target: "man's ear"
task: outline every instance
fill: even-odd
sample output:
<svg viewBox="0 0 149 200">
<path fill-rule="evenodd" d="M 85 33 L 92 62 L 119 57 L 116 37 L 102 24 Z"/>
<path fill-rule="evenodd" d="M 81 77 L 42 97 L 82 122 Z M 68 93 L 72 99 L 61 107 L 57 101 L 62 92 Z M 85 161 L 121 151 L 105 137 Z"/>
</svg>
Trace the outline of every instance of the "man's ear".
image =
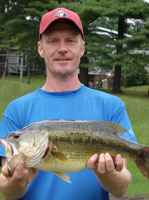
<svg viewBox="0 0 149 200">
<path fill-rule="evenodd" d="M 85 42 L 83 40 L 82 42 L 81 46 L 82 44 L 81 49 L 81 53 L 80 57 L 82 57 L 84 55 L 85 49 Z"/>
<path fill-rule="evenodd" d="M 41 41 L 38 41 L 38 52 L 39 54 L 43 59 L 44 55 L 44 51 L 43 50 Z"/>
</svg>

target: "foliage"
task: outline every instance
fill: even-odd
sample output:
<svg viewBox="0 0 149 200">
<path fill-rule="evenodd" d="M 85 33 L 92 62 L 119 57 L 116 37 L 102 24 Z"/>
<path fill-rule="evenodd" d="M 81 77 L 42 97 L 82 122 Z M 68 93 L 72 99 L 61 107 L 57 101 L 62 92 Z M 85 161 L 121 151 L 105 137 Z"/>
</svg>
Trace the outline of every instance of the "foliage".
<svg viewBox="0 0 149 200">
<path fill-rule="evenodd" d="M 0 36 L 1 41 L 0 46 L 1 51 L 5 51 L 10 49 L 10 47 L 18 47 L 16 48 L 18 52 L 22 52 L 27 55 L 29 60 L 33 61 L 37 60 L 39 63 L 39 57 L 37 51 L 38 31 L 39 27 L 39 23 L 42 15 L 49 10 L 46 8 L 53 9 L 57 2 L 56 1 L 54 5 L 53 2 L 55 1 L 42 0 L 44 1 L 35 1 L 37 0 L 27 1 L 16 0 L 8 1 L 5 0 L 1 2 L 0 7 L 3 8 L 3 13 L 1 13 L 0 18 L 1 29 Z"/>
<path fill-rule="evenodd" d="M 137 50 L 142 50 L 145 52 L 149 46 L 149 26 L 147 22 L 149 10 L 149 3 L 146 3 L 142 0 L 107 0 L 109 1 L 101 0 L 42 0 L 44 1 L 34 0 L 29 1 L 23 0 L 12 0 L 10 1 L 4 0 L 0 2 L 0 50 L 5 51 L 12 47 L 17 47 L 18 51 L 27 54 L 30 61 L 34 61 L 38 65 L 44 65 L 38 55 L 37 48 L 38 35 L 39 23 L 42 15 L 46 12 L 58 7 L 65 7 L 77 12 L 80 16 L 83 23 L 86 43 L 86 52 L 84 57 L 88 58 L 84 64 L 88 67 L 98 66 L 107 70 L 114 68 L 115 69 L 115 77 L 119 78 L 114 80 L 116 84 L 120 88 L 120 70 L 117 74 L 116 69 L 122 68 L 130 57 L 130 52 Z M 104 36 L 98 33 L 97 26 L 101 26 L 118 32 L 114 35 L 107 32 L 110 36 Z M 148 58 L 144 53 L 138 57 L 144 62 L 144 67 L 148 62 Z M 131 19 L 136 22 L 131 26 L 128 19 Z M 127 33 L 132 34 L 131 38 L 126 37 Z"/>
<path fill-rule="evenodd" d="M 147 71 L 140 65 L 141 66 L 137 65 L 136 65 L 132 63 L 130 66 L 124 66 L 122 72 L 122 85 L 126 87 L 135 86 L 146 85 L 147 83 Z"/>
<path fill-rule="evenodd" d="M 114 37 L 111 33 L 109 38 L 105 37 L 102 35 L 98 35 L 98 38 L 101 37 L 101 40 L 96 40 L 96 45 L 95 47 L 90 49 L 90 56 L 94 58 L 98 64 L 98 66 L 110 69 L 115 67 L 114 86 L 113 91 L 116 92 L 121 91 L 120 86 L 120 80 L 121 72 L 120 68 L 124 68 L 122 67 L 125 66 L 129 59 L 133 60 L 137 56 L 134 54 L 141 54 L 137 58 L 137 60 L 141 60 L 143 68 L 147 65 L 148 61 L 148 56 L 142 52 L 146 52 L 148 49 L 148 40 L 149 42 L 147 21 L 148 17 L 147 13 L 149 9 L 149 4 L 145 3 L 141 1 L 114 1 L 114 0 L 107 3 L 110 5 L 107 5 L 108 9 L 103 13 L 107 17 L 101 16 L 90 25 L 94 28 L 93 26 L 95 23 L 95 27 L 100 26 L 113 30 L 117 31 L 117 35 Z M 129 29 L 129 18 L 134 19 L 138 22 L 142 21 L 137 28 Z M 126 33 L 131 33 L 132 35 L 128 37 Z M 92 40 L 90 40 L 90 48 L 92 44 Z M 99 46 L 97 50 L 96 46 Z M 95 54 L 94 50 L 95 49 L 96 53 Z M 138 52 L 136 51 L 138 48 Z M 102 51 L 99 50 L 102 49 Z"/>
</svg>

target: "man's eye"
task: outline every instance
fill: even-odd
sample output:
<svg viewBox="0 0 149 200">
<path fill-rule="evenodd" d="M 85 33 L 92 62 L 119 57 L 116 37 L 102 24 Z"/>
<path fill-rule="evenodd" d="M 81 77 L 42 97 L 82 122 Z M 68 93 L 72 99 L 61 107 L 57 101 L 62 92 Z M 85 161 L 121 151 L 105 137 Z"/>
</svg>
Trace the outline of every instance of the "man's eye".
<svg viewBox="0 0 149 200">
<path fill-rule="evenodd" d="M 75 40 L 74 39 L 70 39 L 69 38 L 68 43 L 75 43 Z"/>
<path fill-rule="evenodd" d="M 55 39 L 50 39 L 52 40 L 48 40 L 48 44 L 49 43 L 53 44 L 57 42 Z"/>
</svg>

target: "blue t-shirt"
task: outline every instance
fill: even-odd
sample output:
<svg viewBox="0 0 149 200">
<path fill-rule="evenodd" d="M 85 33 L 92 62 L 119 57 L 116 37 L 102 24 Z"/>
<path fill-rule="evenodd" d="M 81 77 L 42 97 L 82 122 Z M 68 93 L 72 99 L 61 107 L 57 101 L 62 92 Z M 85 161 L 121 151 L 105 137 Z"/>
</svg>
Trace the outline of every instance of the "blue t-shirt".
<svg viewBox="0 0 149 200">
<path fill-rule="evenodd" d="M 38 121 L 58 119 L 90 120 L 97 120 L 113 122 L 121 125 L 125 127 L 128 131 L 122 134 L 121 135 L 134 142 L 136 142 L 136 139 L 134 135 L 126 112 L 124 103 L 118 98 L 109 94 L 88 88 L 81 84 L 81 87 L 75 91 L 57 92 L 49 92 L 38 89 L 34 92 L 26 95 L 11 102 L 6 109 L 0 125 L 0 138 L 4 137 L 10 132 L 20 129 L 30 124 Z M 65 182 L 54 174 L 50 172 L 44 172 L 39 170 L 38 175 L 29 185 L 26 195 L 21 199 L 24 200 L 84 200 L 108 200 L 109 196 L 107 192 L 103 189 L 97 179 L 92 170 L 88 170 L 87 168 L 79 172 L 73 173 L 67 173 L 72 183 L 70 184 Z M 0 144 L 0 156 L 5 156 L 3 149 Z"/>
</svg>

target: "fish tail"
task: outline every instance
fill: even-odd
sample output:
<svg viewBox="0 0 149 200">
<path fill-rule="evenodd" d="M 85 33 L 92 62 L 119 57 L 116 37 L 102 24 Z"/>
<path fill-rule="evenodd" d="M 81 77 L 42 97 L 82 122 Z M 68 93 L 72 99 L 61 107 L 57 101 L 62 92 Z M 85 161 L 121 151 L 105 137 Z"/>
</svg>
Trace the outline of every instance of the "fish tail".
<svg viewBox="0 0 149 200">
<path fill-rule="evenodd" d="M 149 178 L 149 147 L 145 146 L 142 148 L 142 150 L 140 156 L 135 162 L 136 162 L 136 164 L 145 177 Z"/>
</svg>

